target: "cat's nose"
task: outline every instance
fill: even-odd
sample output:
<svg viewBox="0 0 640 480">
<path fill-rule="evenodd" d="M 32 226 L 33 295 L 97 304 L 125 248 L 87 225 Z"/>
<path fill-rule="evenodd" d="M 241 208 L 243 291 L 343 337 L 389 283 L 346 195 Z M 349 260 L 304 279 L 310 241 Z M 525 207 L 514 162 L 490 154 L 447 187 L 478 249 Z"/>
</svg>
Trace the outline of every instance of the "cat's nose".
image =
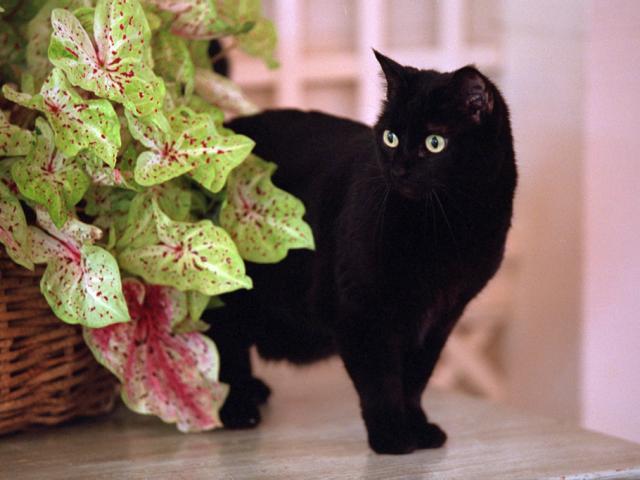
<svg viewBox="0 0 640 480">
<path fill-rule="evenodd" d="M 395 165 L 391 167 L 391 174 L 395 177 L 402 177 L 406 175 L 407 171 L 405 167 L 401 165 Z"/>
</svg>

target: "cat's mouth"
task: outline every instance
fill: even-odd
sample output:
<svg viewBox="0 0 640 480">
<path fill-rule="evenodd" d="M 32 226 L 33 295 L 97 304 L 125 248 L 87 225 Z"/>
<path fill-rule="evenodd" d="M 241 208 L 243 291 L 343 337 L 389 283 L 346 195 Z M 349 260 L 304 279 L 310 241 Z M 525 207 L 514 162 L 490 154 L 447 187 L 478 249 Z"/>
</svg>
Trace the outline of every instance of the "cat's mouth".
<svg viewBox="0 0 640 480">
<path fill-rule="evenodd" d="M 416 185 L 404 183 L 400 183 L 396 182 L 393 187 L 395 191 L 403 197 L 407 199 L 416 201 L 426 199 L 429 190 L 422 185 Z"/>
</svg>

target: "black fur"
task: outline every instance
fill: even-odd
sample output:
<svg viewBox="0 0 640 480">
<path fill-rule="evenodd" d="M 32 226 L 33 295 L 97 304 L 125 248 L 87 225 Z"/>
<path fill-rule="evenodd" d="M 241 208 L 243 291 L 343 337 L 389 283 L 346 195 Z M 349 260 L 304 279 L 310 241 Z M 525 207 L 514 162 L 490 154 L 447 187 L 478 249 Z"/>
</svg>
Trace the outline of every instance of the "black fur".
<svg viewBox="0 0 640 480">
<path fill-rule="evenodd" d="M 248 349 L 255 344 L 262 357 L 307 363 L 339 352 L 357 390 L 371 448 L 380 453 L 406 453 L 418 448 L 437 448 L 446 441 L 445 432 L 429 421 L 421 407 L 421 396 L 447 338 L 468 302 L 482 289 L 500 265 L 511 219 L 516 170 L 508 112 L 505 102 L 495 86 L 472 66 L 450 73 L 419 70 L 401 66 L 376 52 L 389 87 L 380 118 L 374 127 L 320 113 L 291 110 L 271 111 L 233 121 L 229 127 L 256 140 L 256 154 L 279 165 L 273 182 L 303 200 L 316 239 L 317 251 L 294 250 L 278 265 L 247 265 L 255 289 L 225 295 L 226 307 L 209 313 L 211 334 L 221 353 L 221 380 L 230 383 L 230 395 L 220 415 L 227 427 L 250 427 L 260 422 L 258 404 L 267 400 L 268 386 L 252 377 Z M 429 153 L 424 139 L 434 132 L 449 139 L 442 153 Z M 383 131 L 393 130 L 400 140 L 396 149 L 383 144 Z"/>
</svg>

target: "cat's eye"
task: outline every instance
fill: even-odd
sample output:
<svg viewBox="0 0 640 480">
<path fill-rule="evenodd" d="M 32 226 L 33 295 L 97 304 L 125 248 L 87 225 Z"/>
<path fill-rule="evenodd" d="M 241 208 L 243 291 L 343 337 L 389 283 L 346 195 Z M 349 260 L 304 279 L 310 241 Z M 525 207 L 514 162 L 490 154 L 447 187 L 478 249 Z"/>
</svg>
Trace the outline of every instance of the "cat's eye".
<svg viewBox="0 0 640 480">
<path fill-rule="evenodd" d="M 397 147 L 399 143 L 399 139 L 397 135 L 389 130 L 385 130 L 383 133 L 383 140 L 385 144 L 389 147 L 393 148 Z"/>
<path fill-rule="evenodd" d="M 426 137 L 425 143 L 427 150 L 432 153 L 438 153 L 443 151 L 447 144 L 447 140 L 443 137 L 435 134 L 432 134 Z"/>
</svg>

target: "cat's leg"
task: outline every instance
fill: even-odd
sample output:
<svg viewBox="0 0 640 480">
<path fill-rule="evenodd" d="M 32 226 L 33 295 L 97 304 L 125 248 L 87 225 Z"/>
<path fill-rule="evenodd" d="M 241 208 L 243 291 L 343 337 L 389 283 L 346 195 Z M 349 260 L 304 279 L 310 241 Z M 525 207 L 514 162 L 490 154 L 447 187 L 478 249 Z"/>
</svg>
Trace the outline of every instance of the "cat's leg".
<svg viewBox="0 0 640 480">
<path fill-rule="evenodd" d="M 255 338 L 255 322 L 252 318 L 251 312 L 244 310 L 236 310 L 231 304 L 210 313 L 208 317 L 211 327 L 207 333 L 215 343 L 218 349 L 220 357 L 220 381 L 229 384 L 229 394 L 220 412 L 220 417 L 225 427 L 230 428 L 253 428 L 260 422 L 261 418 L 258 406 L 266 401 L 270 393 L 269 387 L 263 382 L 252 375 L 250 355 L 250 348 Z"/>
<path fill-rule="evenodd" d="M 338 341 L 341 357 L 359 395 L 362 415 L 367 429 L 369 445 L 378 453 L 403 454 L 412 452 L 417 446 L 413 432 L 407 426 L 402 374 L 403 364 L 403 343 L 401 337 L 383 328 L 377 329 L 371 318 L 362 318 L 358 322 L 352 318 L 344 323 L 338 333 Z"/>
<path fill-rule="evenodd" d="M 440 448 L 446 441 L 447 435 L 438 425 L 429 421 L 421 405 L 422 395 L 431 376 L 438 359 L 451 330 L 452 325 L 444 324 L 433 329 L 429 332 L 422 345 L 408 351 L 404 360 L 403 378 L 405 399 L 405 404 L 408 426 L 414 432 L 418 448 Z"/>
</svg>

